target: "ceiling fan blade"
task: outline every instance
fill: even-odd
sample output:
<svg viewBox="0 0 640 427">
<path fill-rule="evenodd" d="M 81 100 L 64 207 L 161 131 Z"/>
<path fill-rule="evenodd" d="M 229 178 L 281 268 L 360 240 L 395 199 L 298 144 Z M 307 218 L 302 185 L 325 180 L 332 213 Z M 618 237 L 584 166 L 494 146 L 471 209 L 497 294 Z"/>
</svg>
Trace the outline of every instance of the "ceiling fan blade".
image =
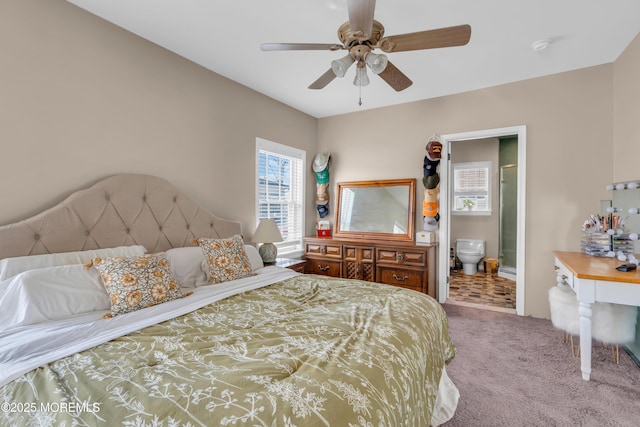
<svg viewBox="0 0 640 427">
<path fill-rule="evenodd" d="M 336 75 L 331 68 L 307 88 L 312 89 L 321 89 L 328 85 L 334 78 L 335 80 Z"/>
<path fill-rule="evenodd" d="M 307 43 L 264 43 L 260 46 L 262 51 L 280 51 L 303 50 L 329 50 L 333 51 L 343 49 L 343 46 L 338 44 L 329 44 Z"/>
<path fill-rule="evenodd" d="M 349 19 L 349 26 L 352 33 L 359 38 L 367 39 L 371 36 L 373 23 L 376 0 L 348 0 L 347 2 Z"/>
<path fill-rule="evenodd" d="M 412 81 L 390 62 L 388 62 L 386 68 L 378 75 L 395 90 L 399 92 L 407 88 L 412 85 Z"/>
<path fill-rule="evenodd" d="M 387 53 L 437 48 L 457 46 L 461 46 L 469 43 L 471 32 L 471 27 L 467 25 L 456 26 L 392 36 L 383 38 L 379 43 L 380 49 Z"/>
</svg>

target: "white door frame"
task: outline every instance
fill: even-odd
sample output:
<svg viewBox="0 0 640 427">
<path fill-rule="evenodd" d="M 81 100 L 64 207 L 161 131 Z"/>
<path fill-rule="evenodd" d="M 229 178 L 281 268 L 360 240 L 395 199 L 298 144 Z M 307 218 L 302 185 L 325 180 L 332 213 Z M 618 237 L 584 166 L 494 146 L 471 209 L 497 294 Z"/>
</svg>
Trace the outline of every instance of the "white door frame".
<svg viewBox="0 0 640 427">
<path fill-rule="evenodd" d="M 440 194 L 439 207 L 440 219 L 439 223 L 438 278 L 438 301 L 443 304 L 449 296 L 449 263 L 450 233 L 450 191 L 451 174 L 449 156 L 451 143 L 457 141 L 471 140 L 514 135 L 518 136 L 518 155 L 517 236 L 517 262 L 516 285 L 516 314 L 523 317 L 525 305 L 525 247 L 526 175 L 526 125 L 518 126 L 467 132 L 453 134 L 441 135 L 442 149 L 440 168 Z"/>
</svg>

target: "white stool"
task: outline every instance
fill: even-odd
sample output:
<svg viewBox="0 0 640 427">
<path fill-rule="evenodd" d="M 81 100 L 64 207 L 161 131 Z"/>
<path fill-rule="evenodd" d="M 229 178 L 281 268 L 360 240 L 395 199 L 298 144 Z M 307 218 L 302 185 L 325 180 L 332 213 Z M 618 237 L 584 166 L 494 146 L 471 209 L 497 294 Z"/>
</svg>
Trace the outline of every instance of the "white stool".
<svg viewBox="0 0 640 427">
<path fill-rule="evenodd" d="M 578 302 L 575 294 L 571 288 L 567 285 L 558 285 L 549 289 L 549 299 L 551 316 L 551 320 L 554 327 L 564 332 L 564 343 L 570 342 L 571 346 L 572 354 L 575 358 L 579 353 L 579 346 L 574 346 L 573 336 L 579 336 L 580 331 L 579 324 L 579 319 Z"/>
<path fill-rule="evenodd" d="M 619 365 L 619 345 L 629 343 L 635 340 L 637 316 L 637 308 L 634 306 L 630 306 L 618 304 L 597 302 L 592 305 L 592 336 L 594 340 L 599 341 L 606 345 L 611 345 L 615 363 Z"/>
<path fill-rule="evenodd" d="M 612 345 L 613 356 L 615 363 L 619 364 L 619 345 L 634 341 L 637 317 L 637 307 L 608 303 L 597 302 L 592 304 L 592 336 L 594 340 L 599 341 L 606 345 Z M 552 323 L 555 328 L 562 330 L 565 334 L 565 344 L 567 340 L 567 336 L 569 336 L 574 357 L 579 356 L 579 348 L 574 349 L 573 336 L 579 336 L 580 331 L 579 322 L 578 302 L 575 294 L 569 285 L 560 285 L 552 287 L 549 291 L 549 299 Z"/>
</svg>

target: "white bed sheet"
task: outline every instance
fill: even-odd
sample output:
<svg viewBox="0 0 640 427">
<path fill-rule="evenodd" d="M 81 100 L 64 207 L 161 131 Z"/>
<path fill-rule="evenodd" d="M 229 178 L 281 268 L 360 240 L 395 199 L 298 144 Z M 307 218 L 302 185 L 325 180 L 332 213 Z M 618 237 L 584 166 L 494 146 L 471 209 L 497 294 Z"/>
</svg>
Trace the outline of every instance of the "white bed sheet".
<svg viewBox="0 0 640 427">
<path fill-rule="evenodd" d="M 257 275 L 216 285 L 202 286 L 195 289 L 192 295 L 145 309 L 107 319 L 101 317 L 110 310 L 98 311 L 77 315 L 64 319 L 33 325 L 14 328 L 0 333 L 0 386 L 4 385 L 35 368 L 154 324 L 188 313 L 206 305 L 242 292 L 266 286 L 300 274 L 292 270 L 273 266 L 269 266 L 256 271 Z"/>
</svg>

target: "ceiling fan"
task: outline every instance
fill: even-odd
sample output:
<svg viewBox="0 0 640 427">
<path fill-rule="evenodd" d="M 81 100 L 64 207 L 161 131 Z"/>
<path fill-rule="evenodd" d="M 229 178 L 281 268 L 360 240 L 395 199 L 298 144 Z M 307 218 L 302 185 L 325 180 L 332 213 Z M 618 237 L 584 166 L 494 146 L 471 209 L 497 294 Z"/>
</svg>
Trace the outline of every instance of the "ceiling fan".
<svg viewBox="0 0 640 427">
<path fill-rule="evenodd" d="M 385 53 L 400 52 L 466 45 L 470 38 L 472 28 L 468 25 L 462 25 L 384 37 L 384 26 L 373 18 L 376 0 L 347 0 L 349 20 L 338 28 L 338 37 L 343 44 L 296 43 L 261 43 L 261 51 L 308 50 L 347 50 L 348 54 L 344 57 L 331 62 L 331 68 L 310 85 L 308 89 L 321 89 L 328 85 L 335 77 L 344 77 L 348 68 L 355 63 L 356 69 L 355 86 L 367 86 L 369 82 L 366 70 L 367 65 L 373 73 L 378 75 L 396 91 L 402 91 L 411 85 L 412 81 L 390 62 L 384 54 L 373 53 L 374 49 L 379 49 Z"/>
</svg>

